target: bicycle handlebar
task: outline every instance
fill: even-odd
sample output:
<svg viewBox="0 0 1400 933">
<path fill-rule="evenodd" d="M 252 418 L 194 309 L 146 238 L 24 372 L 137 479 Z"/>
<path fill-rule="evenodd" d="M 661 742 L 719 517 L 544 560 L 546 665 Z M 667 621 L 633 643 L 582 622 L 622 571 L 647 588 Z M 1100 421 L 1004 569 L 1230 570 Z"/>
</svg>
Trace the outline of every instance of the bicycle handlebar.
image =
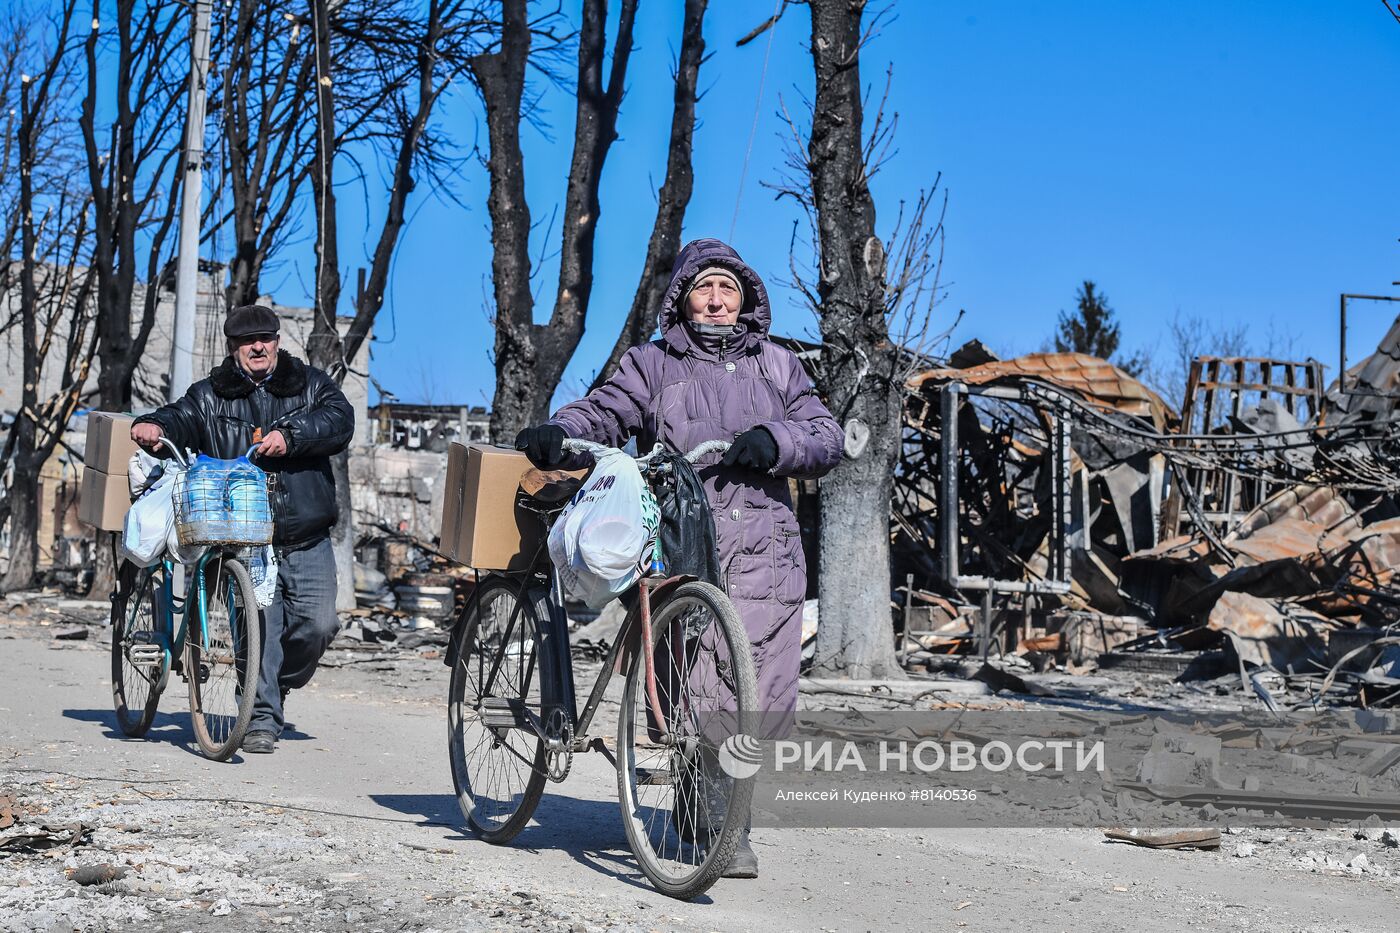
<svg viewBox="0 0 1400 933">
<path fill-rule="evenodd" d="M 177 463 L 183 468 L 188 468 L 188 462 L 178 447 L 164 435 L 163 435 L 157 439 L 157 445 L 163 445 L 169 449 Z"/>
<path fill-rule="evenodd" d="M 177 446 L 163 435 L 157 439 L 157 445 L 163 445 L 169 449 L 173 455 L 174 459 L 179 463 L 182 468 L 189 468 L 189 463 Z M 250 458 L 260 445 L 254 443 L 243 456 L 246 458 Z"/>
<path fill-rule="evenodd" d="M 571 453 L 588 454 L 596 458 L 603 454 L 618 449 L 590 441 L 566 437 L 563 442 L 563 449 Z M 728 441 L 715 440 L 702 443 L 683 456 L 687 461 L 693 464 L 700 458 L 713 453 L 722 453 L 728 450 L 731 445 Z M 649 453 L 634 458 L 640 466 L 644 466 L 664 452 L 663 446 L 658 442 Z"/>
</svg>

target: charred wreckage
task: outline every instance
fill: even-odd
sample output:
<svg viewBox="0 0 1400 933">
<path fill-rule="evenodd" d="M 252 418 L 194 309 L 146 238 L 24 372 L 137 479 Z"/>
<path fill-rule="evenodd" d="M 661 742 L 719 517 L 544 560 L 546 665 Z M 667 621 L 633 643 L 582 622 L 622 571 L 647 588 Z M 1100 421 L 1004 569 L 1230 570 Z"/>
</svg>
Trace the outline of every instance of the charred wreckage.
<svg viewBox="0 0 1400 933">
<path fill-rule="evenodd" d="M 1192 361 L 1180 414 L 1141 382 L 1104 360 L 1078 353 L 1041 353 L 1000 361 L 976 341 L 955 352 L 946 365 L 911 377 L 892 510 L 896 621 L 900 658 L 910 671 L 940 671 L 952 658 L 971 655 L 1075 673 L 1118 668 L 1189 678 L 1239 676 L 1240 688 L 1275 709 L 1338 702 L 1369 706 L 1400 702 L 1400 594 L 1392 578 L 1400 564 L 1400 449 L 1396 441 L 1400 390 L 1400 318 L 1373 354 L 1325 389 L 1320 362 L 1246 357 L 1202 357 Z"/>
</svg>

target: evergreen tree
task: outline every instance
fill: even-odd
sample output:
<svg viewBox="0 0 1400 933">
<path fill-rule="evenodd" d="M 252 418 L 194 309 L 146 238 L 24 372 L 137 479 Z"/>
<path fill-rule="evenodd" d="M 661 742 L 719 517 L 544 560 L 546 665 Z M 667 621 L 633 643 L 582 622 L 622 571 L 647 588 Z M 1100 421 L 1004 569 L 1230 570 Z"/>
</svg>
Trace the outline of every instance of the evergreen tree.
<svg viewBox="0 0 1400 933">
<path fill-rule="evenodd" d="M 1063 311 L 1059 312 L 1059 325 L 1054 340 L 1056 352 L 1077 352 L 1091 355 L 1107 360 L 1118 350 L 1120 339 L 1119 326 L 1114 320 L 1114 312 L 1103 293 L 1097 289 L 1094 282 L 1086 279 L 1077 293 L 1077 313 L 1072 316 Z"/>
</svg>

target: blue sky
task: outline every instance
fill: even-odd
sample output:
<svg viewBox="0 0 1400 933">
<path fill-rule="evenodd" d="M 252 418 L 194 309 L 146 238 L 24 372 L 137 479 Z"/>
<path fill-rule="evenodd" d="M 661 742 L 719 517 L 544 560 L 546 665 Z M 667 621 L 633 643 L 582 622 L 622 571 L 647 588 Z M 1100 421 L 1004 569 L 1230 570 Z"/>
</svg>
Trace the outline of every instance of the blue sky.
<svg viewBox="0 0 1400 933">
<path fill-rule="evenodd" d="M 1165 325 L 1176 312 L 1251 330 L 1260 346 L 1281 335 L 1299 357 L 1316 356 L 1335 374 L 1338 292 L 1400 293 L 1400 190 L 1393 164 L 1400 145 L 1400 28 L 1378 0 L 1180 0 L 1168 5 L 1096 0 L 1005 3 L 903 0 L 862 58 L 862 76 L 878 91 L 893 64 L 892 108 L 900 115 L 896 152 L 874 183 L 880 222 L 886 233 L 901 198 L 911 199 L 940 173 L 949 198 L 941 325 L 966 310 L 953 343 L 976 336 L 1004 354 L 1039 349 L 1083 278 L 1096 280 L 1119 312 L 1125 349 L 1162 353 Z M 778 179 L 784 158 L 780 100 L 797 116 L 811 88 L 807 9 L 790 7 L 775 31 L 761 99 L 766 38 L 737 49 L 733 42 L 769 14 L 768 1 L 712 0 L 704 31 L 713 57 L 702 69 L 693 194 L 684 234 L 727 238 L 738 199 L 734 244 L 775 291 L 775 330 L 796 335 L 814 332 L 813 316 L 783 287 L 795 210 L 761 185 Z M 491 292 L 486 172 L 473 160 L 464 169 L 455 191 L 463 206 L 420 193 L 401 246 L 371 365 L 376 380 L 405 400 L 486 404 L 493 387 L 484 299 Z M 635 291 L 664 164 L 671 103 L 670 66 L 679 37 L 679 2 L 642 0 L 620 131 L 605 168 L 593 298 L 587 331 L 557 400 L 568 400 L 605 357 Z M 525 130 L 526 186 L 539 231 L 535 254 L 554 252 L 542 229 L 564 193 L 574 114 L 569 95 L 546 93 L 550 135 Z M 1392 305 L 1353 304 L 1349 359 L 1368 353 L 1393 319 Z M 368 218 L 359 187 L 341 190 L 342 255 L 350 280 Z M 459 140 L 485 139 L 476 95 L 464 84 L 443 115 Z M 309 258 L 300 255 L 263 281 L 283 303 L 306 303 Z M 554 262 L 538 270 L 539 320 L 552 305 Z M 759 120 L 742 194 L 739 183 L 756 104 Z"/>
</svg>

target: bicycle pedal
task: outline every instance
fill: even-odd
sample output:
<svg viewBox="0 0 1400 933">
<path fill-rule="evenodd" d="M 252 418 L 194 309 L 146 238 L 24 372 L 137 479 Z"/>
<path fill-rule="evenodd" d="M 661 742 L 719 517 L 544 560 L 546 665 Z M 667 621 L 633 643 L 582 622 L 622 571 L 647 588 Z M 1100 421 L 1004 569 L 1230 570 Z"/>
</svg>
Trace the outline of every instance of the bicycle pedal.
<svg viewBox="0 0 1400 933">
<path fill-rule="evenodd" d="M 128 646 L 126 654 L 129 662 L 136 667 L 159 667 L 163 662 L 163 650 L 159 644 L 137 642 Z"/>
<path fill-rule="evenodd" d="M 529 724 L 523 705 L 520 700 L 506 697 L 487 697 L 482 699 L 478 711 L 481 724 L 489 728 L 527 728 Z"/>
</svg>

